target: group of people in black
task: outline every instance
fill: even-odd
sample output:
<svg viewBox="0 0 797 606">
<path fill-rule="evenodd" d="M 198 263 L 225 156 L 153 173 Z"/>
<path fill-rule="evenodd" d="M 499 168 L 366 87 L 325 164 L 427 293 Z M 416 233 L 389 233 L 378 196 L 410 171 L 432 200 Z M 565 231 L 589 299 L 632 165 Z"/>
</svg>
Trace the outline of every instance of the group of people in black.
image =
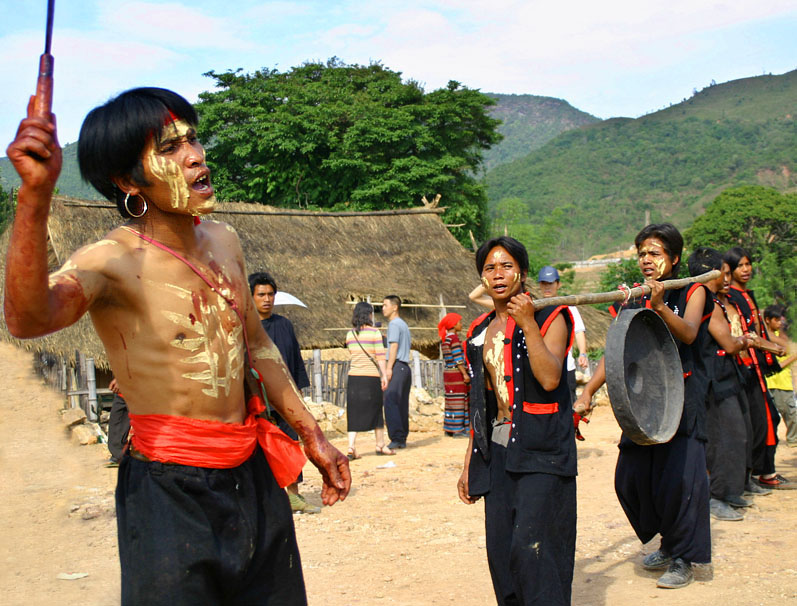
<svg viewBox="0 0 797 606">
<path fill-rule="evenodd" d="M 723 253 L 709 247 L 698 247 L 685 262 L 692 277 L 719 269 L 720 276 L 702 284 L 664 291 L 660 281 L 677 278 L 682 267 L 683 239 L 675 226 L 665 223 L 646 226 L 635 239 L 640 269 L 653 292 L 637 300 L 614 304 L 611 311 L 615 317 L 626 308 L 649 307 L 659 314 L 676 340 L 684 374 L 684 410 L 676 435 L 665 444 L 641 446 L 622 436 L 615 480 L 617 496 L 638 537 L 645 543 L 660 533 L 661 547 L 643 559 L 644 569 L 665 571 L 656 584 L 665 588 L 681 588 L 693 580 L 692 564 L 711 562 L 710 519 L 742 521 L 744 509 L 752 505 L 752 497 L 768 495 L 775 489 L 795 488 L 794 484 L 777 472 L 775 465 L 778 413 L 767 387 L 766 376 L 779 368 L 775 356 L 785 354 L 784 339 L 771 342 L 753 292 L 746 287 L 752 276 L 751 254 L 738 246 Z M 576 409 L 589 409 L 591 397 L 605 380 L 603 362 L 574 405 Z"/>
<path fill-rule="evenodd" d="M 644 544 L 661 535 L 660 547 L 642 560 L 644 569 L 662 571 L 657 587 L 676 589 L 694 580 L 693 564 L 711 563 L 711 517 L 721 520 L 741 519 L 752 498 L 795 486 L 775 469 L 778 413 L 767 388 L 766 376 L 778 367 L 774 356 L 786 352 L 782 322 L 775 343 L 769 337 L 748 282 L 752 276 L 751 255 L 738 247 L 724 253 L 702 246 L 683 259 L 684 238 L 671 223 L 647 225 L 635 238 L 639 267 L 650 293 L 612 306 L 614 317 L 631 308 L 651 308 L 665 323 L 676 343 L 683 373 L 684 391 L 683 411 L 675 435 L 665 443 L 641 445 L 621 435 L 614 490 L 636 534 Z M 484 243 L 475 256 L 485 294 L 492 299 L 494 309 L 473 321 L 465 345 L 471 383 L 470 438 L 457 490 L 462 501 L 471 504 L 484 497 L 488 562 L 498 605 L 570 604 L 575 554 L 576 520 L 576 464 L 574 414 L 588 414 L 595 393 L 607 379 L 603 359 L 574 403 L 566 387 L 565 356 L 573 341 L 573 321 L 567 306 L 548 306 L 537 310 L 525 286 L 530 264 L 524 246 L 506 235 Z M 675 289 L 663 283 L 679 276 L 685 265 L 693 276 L 719 269 L 719 277 Z"/>
</svg>

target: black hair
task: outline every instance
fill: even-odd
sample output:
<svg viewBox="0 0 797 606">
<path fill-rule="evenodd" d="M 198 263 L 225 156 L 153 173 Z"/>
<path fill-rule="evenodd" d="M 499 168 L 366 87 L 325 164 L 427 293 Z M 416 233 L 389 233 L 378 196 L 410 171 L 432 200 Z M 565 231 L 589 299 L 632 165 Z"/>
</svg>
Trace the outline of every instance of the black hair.
<svg viewBox="0 0 797 606">
<path fill-rule="evenodd" d="M 354 308 L 352 318 L 352 325 L 355 329 L 355 333 L 359 334 L 360 330 L 365 326 L 369 326 L 373 324 L 372 314 L 373 316 L 373 307 L 370 303 L 364 302 L 358 302 Z"/>
<path fill-rule="evenodd" d="M 273 277 L 268 272 L 256 272 L 249 275 L 248 280 L 250 288 L 251 294 L 254 295 L 255 288 L 259 285 L 269 285 L 273 287 L 275 294 L 278 290 L 276 283 Z"/>
<path fill-rule="evenodd" d="M 115 203 L 121 215 L 126 218 L 131 218 L 124 206 L 124 193 L 114 184 L 113 179 L 128 177 L 138 185 L 146 186 L 141 157 L 150 137 L 154 136 L 157 145 L 163 127 L 170 119 L 183 120 L 194 127 L 198 122 L 198 117 L 192 105 L 180 95 L 166 89 L 148 87 L 128 90 L 93 110 L 84 119 L 79 136 L 77 156 L 82 178 L 109 200 Z"/>
<path fill-rule="evenodd" d="M 723 261 L 729 265 L 731 272 L 735 271 L 744 256 L 752 263 L 752 258 L 747 250 L 741 247 L 733 247 L 727 251 L 723 257 Z"/>
<path fill-rule="evenodd" d="M 764 309 L 764 318 L 769 319 L 783 317 L 786 315 L 786 310 L 784 306 L 779 304 L 773 304 Z"/>
<path fill-rule="evenodd" d="M 715 269 L 721 269 L 723 261 L 722 255 L 718 250 L 708 247 L 697 247 L 689 257 L 687 261 L 688 270 L 691 276 L 696 276 Z"/>
<path fill-rule="evenodd" d="M 488 253 L 494 248 L 499 246 L 504 248 L 518 264 L 522 272 L 528 273 L 529 269 L 529 262 L 527 250 L 523 244 L 514 238 L 507 236 L 500 236 L 487 241 L 480 246 L 476 254 L 476 264 L 477 272 L 481 275 Z"/>
<path fill-rule="evenodd" d="M 682 236 L 677 228 L 672 223 L 662 223 L 660 224 L 649 224 L 640 231 L 635 238 L 634 242 L 635 246 L 638 250 L 642 243 L 649 238 L 656 238 L 661 240 L 664 250 L 667 254 L 673 263 L 671 273 L 669 277 L 677 278 L 680 268 L 684 242 Z M 678 262 L 673 262 L 676 256 L 678 257 Z"/>
<path fill-rule="evenodd" d="M 383 300 L 388 300 L 390 301 L 397 306 L 397 310 L 401 309 L 402 302 L 401 298 L 397 295 L 388 295 L 383 298 Z"/>
</svg>

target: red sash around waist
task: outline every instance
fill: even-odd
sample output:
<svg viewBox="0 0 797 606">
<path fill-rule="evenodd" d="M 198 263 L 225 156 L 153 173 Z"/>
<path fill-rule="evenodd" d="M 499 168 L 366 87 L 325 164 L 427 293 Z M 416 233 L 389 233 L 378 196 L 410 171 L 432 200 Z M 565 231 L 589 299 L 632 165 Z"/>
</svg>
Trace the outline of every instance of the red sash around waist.
<svg viewBox="0 0 797 606">
<path fill-rule="evenodd" d="M 232 468 L 243 464 L 252 454 L 258 442 L 261 446 L 274 476 L 281 488 L 296 480 L 306 460 L 298 444 L 267 419 L 250 413 L 242 424 L 229 423 L 178 416 L 157 414 L 147 415 L 130 414 L 132 447 L 151 460 L 182 465 L 209 468 Z"/>
</svg>

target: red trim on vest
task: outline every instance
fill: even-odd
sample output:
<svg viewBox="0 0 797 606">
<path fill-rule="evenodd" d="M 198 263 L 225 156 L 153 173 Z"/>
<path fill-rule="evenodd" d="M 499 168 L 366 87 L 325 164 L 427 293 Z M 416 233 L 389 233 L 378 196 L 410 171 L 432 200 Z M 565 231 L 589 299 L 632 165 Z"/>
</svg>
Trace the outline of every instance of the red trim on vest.
<svg viewBox="0 0 797 606">
<path fill-rule="evenodd" d="M 536 415 L 549 414 L 553 414 L 559 412 L 559 406 L 558 402 L 548 403 L 530 403 L 523 401 L 523 411 L 527 413 Z"/>
<path fill-rule="evenodd" d="M 503 378 L 506 380 L 507 390 L 509 400 L 508 404 L 510 413 L 510 419 L 513 418 L 514 386 L 513 361 L 512 356 L 512 343 L 516 324 L 513 318 L 509 315 L 505 331 L 504 358 L 504 370 L 505 374 Z"/>
<path fill-rule="evenodd" d="M 574 325 L 572 314 L 567 306 L 558 306 L 548 317 L 540 329 L 541 336 L 544 337 L 550 325 L 556 317 L 563 309 L 566 310 L 570 317 L 571 325 Z M 574 330 L 570 330 L 570 338 L 565 353 L 571 349 L 574 342 Z"/>
<path fill-rule="evenodd" d="M 482 323 L 491 312 L 485 312 L 474 320 L 471 324 L 467 333 L 466 338 L 467 339 L 471 338 L 474 330 L 478 325 Z"/>
</svg>

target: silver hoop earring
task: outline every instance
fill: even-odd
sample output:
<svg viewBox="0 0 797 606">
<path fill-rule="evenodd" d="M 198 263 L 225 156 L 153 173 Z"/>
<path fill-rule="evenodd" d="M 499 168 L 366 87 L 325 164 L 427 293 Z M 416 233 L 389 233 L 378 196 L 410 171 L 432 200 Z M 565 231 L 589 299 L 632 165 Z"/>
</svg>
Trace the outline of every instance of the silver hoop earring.
<svg viewBox="0 0 797 606">
<path fill-rule="evenodd" d="M 142 217 L 146 213 L 148 209 L 148 205 L 146 201 L 143 197 L 139 196 L 142 201 L 143 205 L 142 211 L 138 214 L 134 214 L 129 208 L 128 203 L 130 197 L 130 193 L 128 192 L 125 197 L 123 204 L 125 209 L 132 218 L 138 218 Z"/>
</svg>

